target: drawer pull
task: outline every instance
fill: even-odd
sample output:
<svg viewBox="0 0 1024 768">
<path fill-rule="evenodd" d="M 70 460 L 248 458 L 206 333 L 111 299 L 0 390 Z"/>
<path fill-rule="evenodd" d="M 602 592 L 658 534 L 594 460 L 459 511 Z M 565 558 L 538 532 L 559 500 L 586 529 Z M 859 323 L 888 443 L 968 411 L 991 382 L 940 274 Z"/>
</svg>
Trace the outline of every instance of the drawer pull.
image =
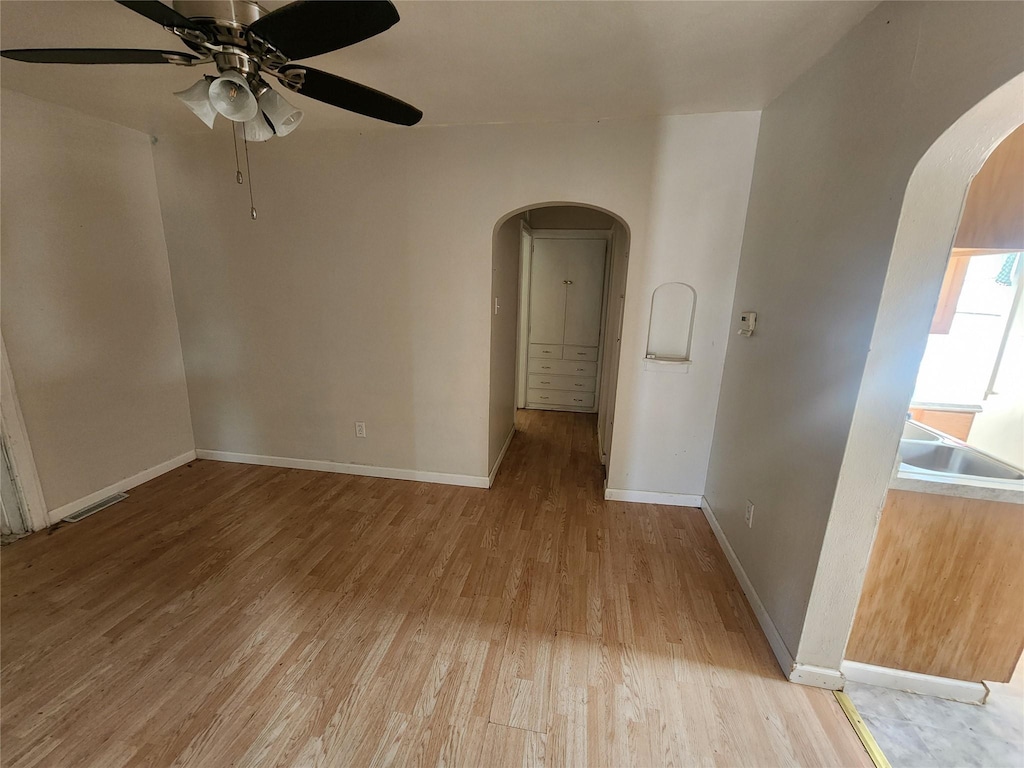
<svg viewBox="0 0 1024 768">
<path fill-rule="evenodd" d="M 544 384 L 550 384 L 550 381 L 542 381 L 539 383 Z"/>
<path fill-rule="evenodd" d="M 576 354 L 579 356 L 584 356 L 588 354 L 589 353 L 583 352 L 577 352 Z"/>
<path fill-rule="evenodd" d="M 573 398 L 574 402 L 583 402 L 582 399 L 577 398 Z"/>
<path fill-rule="evenodd" d="M 542 353 L 545 354 L 551 354 L 551 351 L 549 350 L 542 350 Z"/>
<path fill-rule="evenodd" d="M 579 372 L 583 372 L 586 370 L 582 368 L 577 368 L 576 371 Z"/>
<path fill-rule="evenodd" d="M 549 370 L 551 369 L 551 366 L 541 366 L 542 369 Z M 581 369 L 576 369 L 579 370 L 583 370 Z"/>
<path fill-rule="evenodd" d="M 575 383 L 575 386 L 580 387 L 584 385 L 581 383 Z"/>
<path fill-rule="evenodd" d="M 540 399 L 550 399 L 549 396 L 540 396 Z"/>
</svg>

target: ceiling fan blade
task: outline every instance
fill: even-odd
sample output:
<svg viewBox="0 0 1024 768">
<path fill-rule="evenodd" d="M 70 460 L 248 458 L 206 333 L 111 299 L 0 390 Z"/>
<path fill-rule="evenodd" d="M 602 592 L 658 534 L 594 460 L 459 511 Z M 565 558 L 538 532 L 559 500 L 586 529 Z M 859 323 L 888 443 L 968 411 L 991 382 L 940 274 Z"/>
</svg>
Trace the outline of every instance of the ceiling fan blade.
<svg viewBox="0 0 1024 768">
<path fill-rule="evenodd" d="M 297 0 L 259 19 L 248 28 L 251 33 L 269 43 L 291 60 L 308 58 L 349 46 L 385 31 L 399 21 L 399 14 L 390 0 Z"/>
<path fill-rule="evenodd" d="M 422 112 L 415 107 L 374 89 L 334 75 L 301 65 L 287 65 L 279 70 L 284 83 L 293 91 L 328 104 L 373 118 L 397 124 L 409 126 L 416 124 L 422 117 Z"/>
<path fill-rule="evenodd" d="M 195 23 L 169 6 L 157 0 L 115 0 L 121 5 L 132 10 L 165 27 L 174 27 L 192 29 L 201 29 Z"/>
<path fill-rule="evenodd" d="M 0 51 L 0 56 L 18 61 L 36 63 L 81 64 L 151 64 L 186 63 L 200 59 L 192 54 L 173 51 L 149 50 L 137 49 L 56 48 L 52 49 L 12 49 Z"/>
</svg>

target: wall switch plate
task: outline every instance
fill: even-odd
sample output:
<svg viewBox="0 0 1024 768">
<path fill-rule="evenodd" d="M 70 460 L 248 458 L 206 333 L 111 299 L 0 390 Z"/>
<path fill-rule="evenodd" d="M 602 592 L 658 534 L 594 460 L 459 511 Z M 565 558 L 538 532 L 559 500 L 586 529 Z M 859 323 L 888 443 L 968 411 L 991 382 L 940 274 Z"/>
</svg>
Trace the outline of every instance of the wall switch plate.
<svg viewBox="0 0 1024 768">
<path fill-rule="evenodd" d="M 498 297 L 494 297 L 494 314 L 497 315 L 499 314 L 500 306 Z"/>
<path fill-rule="evenodd" d="M 753 518 L 754 510 L 754 505 L 752 501 L 748 500 L 747 499 L 746 504 L 745 521 L 748 527 L 752 527 Z"/>
<path fill-rule="evenodd" d="M 355 433 L 357 438 L 366 438 L 366 429 L 365 422 L 357 421 L 355 424 Z"/>
<path fill-rule="evenodd" d="M 740 317 L 740 327 L 738 334 L 749 338 L 755 330 L 757 313 L 753 311 L 742 311 Z"/>
</svg>

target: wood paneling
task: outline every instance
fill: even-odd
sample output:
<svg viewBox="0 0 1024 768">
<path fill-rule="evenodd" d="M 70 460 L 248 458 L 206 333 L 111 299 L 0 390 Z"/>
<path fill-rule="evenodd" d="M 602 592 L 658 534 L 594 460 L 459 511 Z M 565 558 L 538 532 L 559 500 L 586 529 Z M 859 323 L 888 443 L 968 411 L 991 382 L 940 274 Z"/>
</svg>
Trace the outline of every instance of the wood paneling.
<svg viewBox="0 0 1024 768">
<path fill-rule="evenodd" d="M 847 659 L 876 665 L 968 681 L 1009 681 L 1024 645 L 1024 505 L 967 499 L 896 490 L 889 490 L 846 654 Z"/>
<path fill-rule="evenodd" d="M 966 441 L 970 432 L 976 413 L 972 411 L 957 411 L 935 410 L 920 408 L 910 408 L 911 419 L 959 440 Z"/>
<path fill-rule="evenodd" d="M 962 218 L 954 243 L 959 248 L 1024 250 L 1024 126 L 1021 126 L 1007 137 L 993 152 L 973 181 L 969 189 Z"/>
<path fill-rule="evenodd" d="M 521 411 L 518 431 L 491 491 L 295 470 L 197 461 L 133 490 L 129 499 L 74 525 L 28 537 L 4 549 L 2 607 L 3 765 L 112 765 L 479 766 L 830 765 L 869 766 L 867 757 L 831 693 L 786 682 L 700 510 L 604 501 L 593 415 Z"/>
</svg>

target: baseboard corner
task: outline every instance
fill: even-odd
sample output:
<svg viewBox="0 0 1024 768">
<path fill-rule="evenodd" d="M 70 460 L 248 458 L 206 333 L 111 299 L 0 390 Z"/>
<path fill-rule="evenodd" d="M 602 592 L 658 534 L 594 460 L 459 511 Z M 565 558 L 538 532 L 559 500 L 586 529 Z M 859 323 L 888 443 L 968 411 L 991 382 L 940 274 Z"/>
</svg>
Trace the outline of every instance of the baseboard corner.
<svg viewBox="0 0 1024 768">
<path fill-rule="evenodd" d="M 181 466 L 197 458 L 195 448 L 184 453 L 107 486 L 77 500 L 65 504 L 57 508 L 48 511 L 47 515 L 52 525 L 75 513 L 112 495 L 127 491 Z"/>
<path fill-rule="evenodd" d="M 513 425 L 489 473 L 487 488 L 492 487 L 502 462 L 513 439 L 516 433 L 515 425 Z"/>
<path fill-rule="evenodd" d="M 841 670 L 796 662 L 792 667 L 788 677 L 791 682 L 807 686 L 836 691 L 842 690 L 846 680 Z"/>
</svg>

